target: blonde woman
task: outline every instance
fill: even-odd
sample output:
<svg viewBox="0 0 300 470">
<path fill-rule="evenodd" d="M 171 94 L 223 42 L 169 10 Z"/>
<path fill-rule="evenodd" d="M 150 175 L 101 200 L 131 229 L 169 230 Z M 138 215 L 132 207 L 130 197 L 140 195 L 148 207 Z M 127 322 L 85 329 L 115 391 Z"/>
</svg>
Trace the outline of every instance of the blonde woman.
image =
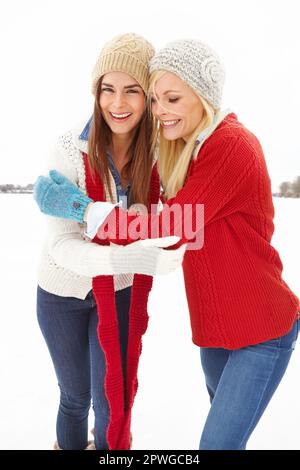
<svg viewBox="0 0 300 470">
<path fill-rule="evenodd" d="M 158 215 L 131 215 L 125 218 L 123 209 L 112 207 L 107 218 L 99 213 L 95 221 L 92 202 L 87 207 L 86 215 L 89 228 L 95 226 L 99 240 L 105 236 L 115 243 L 128 243 L 140 238 L 173 235 L 181 236 L 180 244 L 189 242 L 183 264 L 186 291 L 190 314 L 193 342 L 199 346 L 202 366 L 211 403 L 211 407 L 200 439 L 200 449 L 245 449 L 248 440 L 285 373 L 298 335 L 299 321 L 299 300 L 282 279 L 282 264 L 278 253 L 271 245 L 274 213 L 270 181 L 261 145 L 255 136 L 241 123 L 233 112 L 220 110 L 225 70 L 217 54 L 206 44 L 192 40 L 181 40 L 169 44 L 155 55 L 150 62 L 150 95 L 152 112 L 159 135 L 159 158 L 158 167 L 166 201 L 163 211 Z M 174 206 L 176 216 L 166 222 L 165 214 Z M 191 223 L 197 229 L 187 234 L 184 227 Z M 141 228 L 139 237 L 133 229 L 138 222 Z M 59 190 L 53 182 L 53 191 Z M 204 214 L 198 209 L 204 205 Z"/>
</svg>

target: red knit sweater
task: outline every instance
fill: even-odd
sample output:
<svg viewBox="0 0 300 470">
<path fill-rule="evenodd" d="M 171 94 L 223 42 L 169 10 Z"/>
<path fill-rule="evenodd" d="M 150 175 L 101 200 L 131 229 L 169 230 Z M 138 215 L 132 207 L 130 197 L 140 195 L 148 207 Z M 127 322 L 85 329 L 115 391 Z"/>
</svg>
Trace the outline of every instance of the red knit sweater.
<svg viewBox="0 0 300 470">
<path fill-rule="evenodd" d="M 185 184 L 175 197 L 167 201 L 168 207 L 176 203 L 183 207 L 186 203 L 192 205 L 191 215 L 194 225 L 197 221 L 196 204 L 204 204 L 204 246 L 200 249 L 186 252 L 183 264 L 184 277 L 194 344 L 199 346 L 235 349 L 265 341 L 285 334 L 290 330 L 300 308 L 299 300 L 282 279 L 282 264 L 278 253 L 270 244 L 274 228 L 273 221 L 274 213 L 270 181 L 262 149 L 257 138 L 238 121 L 235 114 L 231 113 L 221 123 L 209 138 L 203 144 L 196 159 L 191 162 Z M 163 211 L 158 215 L 138 216 L 141 227 L 152 224 L 154 217 L 159 225 L 161 235 L 173 235 L 181 232 L 181 228 L 172 223 L 168 228 L 164 226 Z M 117 216 L 119 209 L 115 209 L 106 220 L 99 232 Z M 114 243 L 125 243 L 117 237 L 109 237 Z M 118 224 L 122 218 L 117 217 L 117 236 L 122 228 Z M 183 236 L 180 243 L 184 243 L 190 240 Z M 133 241 L 127 236 L 126 243 Z"/>
</svg>

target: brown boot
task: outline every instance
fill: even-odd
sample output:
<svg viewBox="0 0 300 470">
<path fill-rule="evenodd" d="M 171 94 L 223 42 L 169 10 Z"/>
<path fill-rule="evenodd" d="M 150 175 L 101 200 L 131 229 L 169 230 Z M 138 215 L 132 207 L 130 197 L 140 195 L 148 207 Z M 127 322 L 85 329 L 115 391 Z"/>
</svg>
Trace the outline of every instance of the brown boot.
<svg viewBox="0 0 300 470">
<path fill-rule="evenodd" d="M 132 437 L 132 433 L 130 433 L 130 448 L 129 448 L 131 451 L 133 439 Z M 94 437 L 94 428 L 91 429 L 91 433 Z"/>
<path fill-rule="evenodd" d="M 88 440 L 88 444 L 87 447 L 83 450 L 96 450 L 94 443 L 94 441 L 90 440 L 89 442 Z M 54 445 L 53 450 L 62 450 L 59 446 L 57 441 L 55 441 Z"/>
<path fill-rule="evenodd" d="M 132 441 L 133 443 L 132 433 L 130 433 L 130 451 L 132 448 Z"/>
<path fill-rule="evenodd" d="M 58 443 L 56 440 L 53 447 L 53 450 L 63 450 L 59 448 Z"/>
<path fill-rule="evenodd" d="M 88 441 L 88 445 L 85 450 L 96 450 L 95 445 L 93 440 L 89 440 L 91 441 Z"/>
</svg>

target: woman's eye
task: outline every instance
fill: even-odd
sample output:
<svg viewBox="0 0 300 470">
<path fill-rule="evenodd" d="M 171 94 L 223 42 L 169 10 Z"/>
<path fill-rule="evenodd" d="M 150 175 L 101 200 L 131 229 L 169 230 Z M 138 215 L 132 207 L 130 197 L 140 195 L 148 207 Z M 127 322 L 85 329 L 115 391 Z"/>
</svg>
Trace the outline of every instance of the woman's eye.
<svg viewBox="0 0 300 470">
<path fill-rule="evenodd" d="M 138 93 L 138 90 L 131 89 L 126 92 L 128 93 Z"/>
<path fill-rule="evenodd" d="M 177 97 L 175 98 L 169 98 L 169 102 L 172 103 L 174 103 L 178 101 L 180 99 Z"/>
<path fill-rule="evenodd" d="M 113 89 L 109 88 L 102 88 L 101 91 L 113 92 Z"/>
</svg>

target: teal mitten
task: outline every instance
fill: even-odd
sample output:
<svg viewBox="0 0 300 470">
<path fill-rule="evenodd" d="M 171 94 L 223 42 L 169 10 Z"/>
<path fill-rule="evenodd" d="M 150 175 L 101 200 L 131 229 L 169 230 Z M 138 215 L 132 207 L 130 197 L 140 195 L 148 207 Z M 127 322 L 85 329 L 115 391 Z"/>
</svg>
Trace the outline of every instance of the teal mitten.
<svg viewBox="0 0 300 470">
<path fill-rule="evenodd" d="M 59 172 L 55 170 L 51 170 L 49 173 L 49 177 L 41 176 L 38 177 L 34 185 L 34 198 L 38 205 L 41 211 L 45 214 L 57 217 L 74 220 L 75 220 L 83 224 L 85 211 L 89 203 L 94 201 L 82 193 L 76 185 L 72 183 L 69 179 Z"/>
</svg>

